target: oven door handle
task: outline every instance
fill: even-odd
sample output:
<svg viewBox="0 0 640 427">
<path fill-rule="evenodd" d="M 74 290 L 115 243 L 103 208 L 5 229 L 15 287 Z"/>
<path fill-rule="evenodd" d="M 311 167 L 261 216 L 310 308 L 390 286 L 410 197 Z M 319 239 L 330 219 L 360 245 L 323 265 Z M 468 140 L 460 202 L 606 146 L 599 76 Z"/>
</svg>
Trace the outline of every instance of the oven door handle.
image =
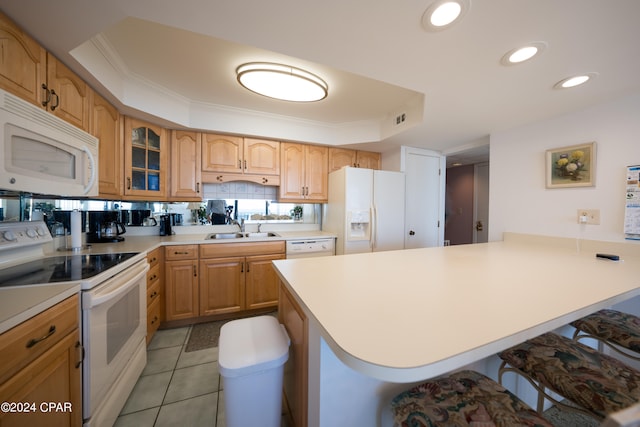
<svg viewBox="0 0 640 427">
<path fill-rule="evenodd" d="M 138 285 L 138 281 L 144 277 L 149 269 L 149 264 L 145 261 L 141 261 L 113 277 L 97 287 L 95 291 L 91 290 L 83 293 L 82 305 L 83 309 L 89 309 L 97 306 L 105 302 L 116 298 Z M 146 285 L 146 280 L 143 281 Z"/>
</svg>

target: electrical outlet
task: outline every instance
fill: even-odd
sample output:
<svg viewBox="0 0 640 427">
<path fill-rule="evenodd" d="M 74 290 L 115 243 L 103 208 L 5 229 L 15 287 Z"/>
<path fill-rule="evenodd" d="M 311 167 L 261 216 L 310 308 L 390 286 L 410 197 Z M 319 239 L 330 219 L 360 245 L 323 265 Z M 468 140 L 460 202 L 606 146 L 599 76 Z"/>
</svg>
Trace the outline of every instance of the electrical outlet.
<svg viewBox="0 0 640 427">
<path fill-rule="evenodd" d="M 581 224 L 600 225 L 600 209 L 577 209 L 577 223 Z"/>
</svg>

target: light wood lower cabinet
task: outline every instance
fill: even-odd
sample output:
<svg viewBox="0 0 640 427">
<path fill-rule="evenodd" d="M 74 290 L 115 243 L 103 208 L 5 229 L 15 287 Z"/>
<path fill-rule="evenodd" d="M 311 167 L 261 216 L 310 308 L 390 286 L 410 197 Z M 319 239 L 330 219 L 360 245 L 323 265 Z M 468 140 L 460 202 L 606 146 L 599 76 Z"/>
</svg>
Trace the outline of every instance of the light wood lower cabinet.
<svg viewBox="0 0 640 427">
<path fill-rule="evenodd" d="M 165 247 L 165 320 L 169 321 L 178 320 L 190 319 L 198 316 L 198 254 L 197 249 L 198 245 L 178 245 Z"/>
<path fill-rule="evenodd" d="M 293 297 L 283 284 L 279 281 L 279 299 L 278 310 L 279 322 L 284 325 L 291 342 L 289 350 L 289 358 L 284 367 L 284 378 L 283 382 L 285 402 L 287 406 L 291 423 L 295 427 L 307 427 L 307 419 L 308 388 L 308 319 Z"/>
<path fill-rule="evenodd" d="M 245 260 L 245 257 L 233 257 L 229 258 L 222 258 L 204 259 L 200 261 L 200 267 L 202 274 L 200 282 L 200 315 L 212 315 L 238 312 L 242 310 L 245 290 L 243 285 Z"/>
<path fill-rule="evenodd" d="M 77 296 L 73 296 L 0 335 L 0 351 L 3 361 L 0 371 L 0 401 L 18 404 L 29 403 L 29 412 L 0 412 L 0 426 L 74 426 L 81 427 L 82 421 L 81 371 L 82 351 L 79 335 L 79 304 Z M 50 411 L 48 402 L 61 403 Z"/>
<path fill-rule="evenodd" d="M 285 241 L 264 242 L 166 246 L 165 251 L 165 321 L 173 321 L 193 319 L 198 317 L 224 315 L 259 309 L 276 308 L 278 304 L 278 279 L 271 261 L 285 258 Z"/>
<path fill-rule="evenodd" d="M 200 316 L 232 313 L 262 308 L 277 307 L 278 301 L 278 279 L 271 262 L 278 259 L 284 259 L 285 246 L 283 241 L 275 242 L 237 243 L 218 245 L 200 245 Z"/>
<path fill-rule="evenodd" d="M 158 248 L 147 254 L 147 258 L 150 268 L 147 274 L 147 332 L 146 343 L 148 344 L 159 327 L 162 320 L 162 314 L 163 312 L 162 307 L 164 299 L 162 294 L 164 279 L 164 249 Z"/>
</svg>

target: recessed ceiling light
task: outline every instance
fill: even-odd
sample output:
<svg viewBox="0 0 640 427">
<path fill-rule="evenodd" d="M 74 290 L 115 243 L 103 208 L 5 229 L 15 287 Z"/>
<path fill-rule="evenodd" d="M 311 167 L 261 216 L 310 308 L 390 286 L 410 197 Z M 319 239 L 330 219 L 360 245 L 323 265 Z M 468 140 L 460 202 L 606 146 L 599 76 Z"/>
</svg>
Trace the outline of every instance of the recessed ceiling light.
<svg viewBox="0 0 640 427">
<path fill-rule="evenodd" d="M 253 62 L 241 65 L 236 70 L 238 82 L 247 89 L 261 95 L 276 99 L 297 102 L 311 102 L 324 99 L 328 94 L 328 86 L 326 82 L 316 75 L 302 69 L 282 64 Z"/>
<path fill-rule="evenodd" d="M 524 46 L 517 48 L 511 50 L 504 55 L 501 59 L 501 64 L 506 65 L 513 65 L 521 63 L 527 61 L 535 56 L 539 55 L 546 49 L 547 45 L 545 42 L 531 42 Z"/>
<path fill-rule="evenodd" d="M 554 88 L 559 89 L 563 89 L 575 87 L 586 83 L 590 80 L 598 76 L 598 74 L 594 72 L 589 72 L 591 73 L 587 73 L 566 78 L 560 81 L 554 85 Z"/>
<path fill-rule="evenodd" d="M 458 21 L 466 14 L 470 6 L 470 0 L 438 0 L 430 5 L 423 14 L 422 19 L 422 27 L 429 31 L 439 31 L 449 27 L 449 26 Z"/>
</svg>

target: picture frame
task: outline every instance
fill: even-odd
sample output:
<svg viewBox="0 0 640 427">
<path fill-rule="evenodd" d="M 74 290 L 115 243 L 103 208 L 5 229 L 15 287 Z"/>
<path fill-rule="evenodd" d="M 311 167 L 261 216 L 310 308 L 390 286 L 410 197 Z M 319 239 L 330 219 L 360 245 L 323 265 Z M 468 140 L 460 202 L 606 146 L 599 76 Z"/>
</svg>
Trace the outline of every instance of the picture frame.
<svg viewBox="0 0 640 427">
<path fill-rule="evenodd" d="M 558 148 L 550 149 L 546 151 L 546 188 L 588 187 L 595 186 L 596 156 L 596 142 L 588 142 L 590 143 L 581 144 Z"/>
</svg>

